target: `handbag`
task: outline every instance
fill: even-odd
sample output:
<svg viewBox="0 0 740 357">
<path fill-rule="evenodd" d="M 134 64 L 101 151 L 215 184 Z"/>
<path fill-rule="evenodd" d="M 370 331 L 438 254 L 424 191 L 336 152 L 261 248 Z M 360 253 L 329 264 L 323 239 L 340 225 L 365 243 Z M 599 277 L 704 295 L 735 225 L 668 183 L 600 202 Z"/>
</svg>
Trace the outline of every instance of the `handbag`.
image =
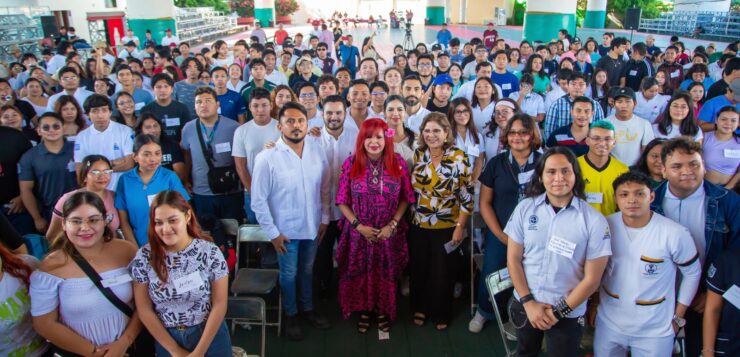
<svg viewBox="0 0 740 357">
<path fill-rule="evenodd" d="M 110 288 L 102 286 L 102 280 L 100 276 L 88 262 L 78 254 L 74 254 L 72 257 L 73 260 L 80 268 L 92 281 L 98 290 L 118 309 L 130 318 L 134 315 L 134 310 L 127 304 L 120 300 Z M 150 333 L 144 327 L 129 348 L 127 352 L 128 356 L 154 356 L 155 352 L 154 347 L 154 340 Z M 74 356 L 74 354 L 67 352 L 53 346 L 56 353 L 62 356 Z"/>
<path fill-rule="evenodd" d="M 210 145 L 206 145 L 200 127 L 196 129 L 201 148 L 209 170 L 208 171 L 207 176 L 209 187 L 214 194 L 222 194 L 231 192 L 238 188 L 239 179 L 234 165 L 219 167 L 215 167 L 213 161 L 213 152 Z M 198 121 L 198 126 L 201 126 L 200 121 Z"/>
</svg>

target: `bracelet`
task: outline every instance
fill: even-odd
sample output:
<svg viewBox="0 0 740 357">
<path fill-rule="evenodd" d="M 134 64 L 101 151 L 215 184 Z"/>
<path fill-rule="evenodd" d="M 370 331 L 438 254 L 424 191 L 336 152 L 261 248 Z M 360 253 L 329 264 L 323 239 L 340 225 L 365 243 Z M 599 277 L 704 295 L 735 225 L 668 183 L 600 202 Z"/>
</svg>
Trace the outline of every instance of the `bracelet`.
<svg viewBox="0 0 740 357">
<path fill-rule="evenodd" d="M 533 301 L 535 300 L 534 296 L 531 293 L 524 296 L 520 297 L 519 302 L 523 305 L 528 302 Z"/>
<path fill-rule="evenodd" d="M 397 228 L 398 222 L 394 219 L 392 219 L 389 224 L 392 229 L 395 230 Z"/>
<path fill-rule="evenodd" d="M 356 218 L 351 222 L 351 226 L 356 229 L 357 229 L 359 225 L 360 225 L 359 220 L 360 219 Z"/>
<path fill-rule="evenodd" d="M 565 300 L 565 298 L 561 298 L 553 308 L 555 317 L 559 320 L 561 320 L 565 318 L 573 311 L 570 307 Z"/>
</svg>

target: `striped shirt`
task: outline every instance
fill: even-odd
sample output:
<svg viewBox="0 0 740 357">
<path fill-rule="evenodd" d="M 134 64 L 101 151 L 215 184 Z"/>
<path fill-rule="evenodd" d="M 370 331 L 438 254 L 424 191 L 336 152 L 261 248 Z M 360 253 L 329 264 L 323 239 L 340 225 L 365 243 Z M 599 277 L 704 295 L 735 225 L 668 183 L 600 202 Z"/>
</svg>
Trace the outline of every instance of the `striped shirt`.
<svg viewBox="0 0 740 357">
<path fill-rule="evenodd" d="M 552 132 L 553 132 L 558 128 L 572 124 L 572 117 L 571 112 L 573 101 L 567 94 L 554 102 L 547 112 L 544 122 L 544 138 L 549 138 Z M 604 115 L 600 104 L 596 100 L 591 99 L 594 109 L 594 113 L 592 121 L 596 121 L 604 119 Z"/>
</svg>

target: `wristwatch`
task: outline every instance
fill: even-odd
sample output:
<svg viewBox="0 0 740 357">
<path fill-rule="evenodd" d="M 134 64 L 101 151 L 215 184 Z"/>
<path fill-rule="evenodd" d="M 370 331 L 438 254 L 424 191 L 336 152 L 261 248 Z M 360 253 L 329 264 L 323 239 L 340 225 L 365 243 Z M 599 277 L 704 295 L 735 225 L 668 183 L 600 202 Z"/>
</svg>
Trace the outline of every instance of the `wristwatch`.
<svg viewBox="0 0 740 357">
<path fill-rule="evenodd" d="M 673 318 L 673 322 L 677 325 L 679 329 L 684 327 L 686 324 L 686 319 L 685 319 L 674 314 Z"/>
<path fill-rule="evenodd" d="M 360 224 L 359 219 L 355 218 L 355 220 L 351 222 L 351 226 L 356 229 Z"/>
<path fill-rule="evenodd" d="M 524 296 L 520 297 L 519 302 L 523 305 L 528 302 L 531 301 L 535 300 L 534 296 L 531 293 Z"/>
</svg>

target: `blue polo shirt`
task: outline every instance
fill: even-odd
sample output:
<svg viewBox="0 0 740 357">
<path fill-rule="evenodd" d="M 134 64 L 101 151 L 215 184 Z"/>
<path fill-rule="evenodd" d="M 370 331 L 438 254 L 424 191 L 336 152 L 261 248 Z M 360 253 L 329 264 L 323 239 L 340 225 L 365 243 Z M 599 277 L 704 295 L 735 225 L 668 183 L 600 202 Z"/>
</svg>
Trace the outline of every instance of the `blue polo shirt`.
<svg viewBox="0 0 740 357">
<path fill-rule="evenodd" d="M 48 151 L 43 143 L 37 145 L 24 153 L 19 162 L 19 170 L 18 175 L 19 181 L 34 181 L 34 194 L 41 203 L 42 216 L 46 217 L 57 201 L 63 194 L 76 188 L 77 184 L 75 175 L 74 150 L 74 142 L 66 141 L 61 150 L 56 154 Z"/>
<path fill-rule="evenodd" d="M 217 95 L 217 99 L 220 105 L 219 110 L 219 114 L 225 117 L 233 120 L 238 121 L 238 115 L 246 114 L 247 108 L 243 98 L 236 92 L 231 90 L 227 90 L 227 92 L 221 95 Z"/>
<path fill-rule="evenodd" d="M 519 79 L 512 73 L 508 71 L 502 74 L 497 73 L 494 71 L 491 76 L 491 78 L 495 84 L 498 84 L 502 90 L 502 94 L 504 98 L 508 98 L 511 93 L 519 91 Z"/>
<path fill-rule="evenodd" d="M 705 102 L 700 111 L 698 115 L 698 119 L 705 122 L 710 123 L 715 123 L 715 121 L 720 109 L 726 106 L 732 106 L 732 103 L 727 99 L 725 95 L 721 95 L 713 98 Z M 734 105 L 736 109 L 740 110 L 740 102 Z M 740 134 L 740 127 L 735 132 L 736 134 Z"/>
<path fill-rule="evenodd" d="M 186 200 L 190 200 L 189 196 L 178 177 L 174 172 L 160 166 L 155 172 L 148 184 L 144 185 L 138 173 L 138 167 L 123 173 L 119 179 L 115 197 L 115 207 L 119 210 L 127 211 L 130 224 L 139 247 L 145 245 L 148 241 L 148 235 L 149 213 L 150 203 L 158 193 L 167 190 L 174 190 L 180 192 Z"/>
</svg>

